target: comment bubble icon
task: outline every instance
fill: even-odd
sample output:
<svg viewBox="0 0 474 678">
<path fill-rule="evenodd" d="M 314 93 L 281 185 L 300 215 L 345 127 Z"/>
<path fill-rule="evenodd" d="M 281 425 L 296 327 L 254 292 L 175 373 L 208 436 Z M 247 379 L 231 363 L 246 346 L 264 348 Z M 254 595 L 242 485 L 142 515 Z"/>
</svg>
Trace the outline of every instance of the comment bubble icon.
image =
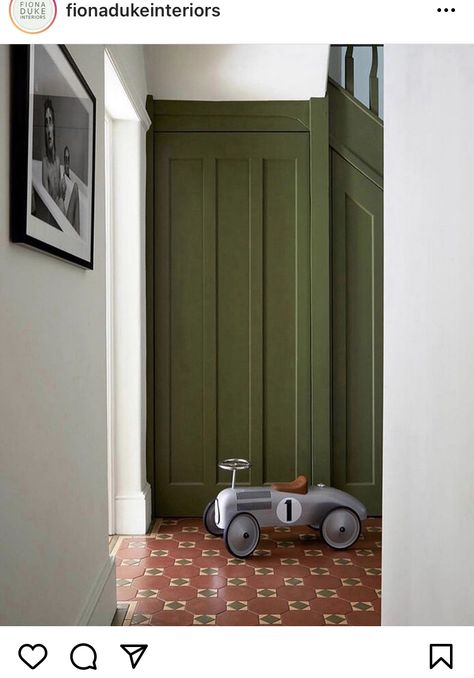
<svg viewBox="0 0 474 678">
<path fill-rule="evenodd" d="M 90 645 L 86 643 L 82 643 L 77 645 L 71 650 L 70 657 L 71 662 L 76 669 L 83 670 L 97 670 L 97 654 L 95 649 Z"/>
</svg>

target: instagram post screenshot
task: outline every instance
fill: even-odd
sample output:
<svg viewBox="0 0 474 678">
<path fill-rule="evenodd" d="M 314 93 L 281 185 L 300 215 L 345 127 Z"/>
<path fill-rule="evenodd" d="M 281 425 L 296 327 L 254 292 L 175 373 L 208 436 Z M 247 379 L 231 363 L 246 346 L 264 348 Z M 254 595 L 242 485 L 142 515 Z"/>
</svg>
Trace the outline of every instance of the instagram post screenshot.
<svg viewBox="0 0 474 678">
<path fill-rule="evenodd" d="M 180 675 L 202 678 L 219 671 L 231 677 L 312 672 L 327 676 L 472 675 L 471 631 L 474 621 L 474 221 L 471 198 L 474 182 L 474 10 L 465 2 L 388 3 L 243 0 L 169 0 L 3 0 L 0 21 L 0 642 L 5 677 Z"/>
</svg>

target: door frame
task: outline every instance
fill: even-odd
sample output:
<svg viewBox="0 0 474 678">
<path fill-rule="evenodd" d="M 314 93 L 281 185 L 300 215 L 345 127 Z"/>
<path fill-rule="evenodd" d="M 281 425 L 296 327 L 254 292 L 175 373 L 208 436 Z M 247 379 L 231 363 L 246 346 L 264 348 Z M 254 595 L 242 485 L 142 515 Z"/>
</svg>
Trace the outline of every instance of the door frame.
<svg viewBox="0 0 474 678">
<path fill-rule="evenodd" d="M 329 211 L 329 139 L 327 98 L 313 98 L 308 101 L 204 102 L 155 100 L 150 95 L 147 99 L 147 110 L 152 122 L 147 134 L 146 187 L 146 270 L 147 358 L 146 364 L 147 424 L 146 442 L 147 454 L 147 477 L 152 489 L 153 515 L 156 515 L 155 450 L 155 255 L 154 214 L 155 210 L 154 169 L 154 155 L 155 133 L 160 132 L 310 132 L 310 146 L 311 310 L 311 401 L 312 415 L 311 448 L 312 481 L 329 484 L 331 479 L 331 330 L 330 295 L 331 285 Z"/>
</svg>

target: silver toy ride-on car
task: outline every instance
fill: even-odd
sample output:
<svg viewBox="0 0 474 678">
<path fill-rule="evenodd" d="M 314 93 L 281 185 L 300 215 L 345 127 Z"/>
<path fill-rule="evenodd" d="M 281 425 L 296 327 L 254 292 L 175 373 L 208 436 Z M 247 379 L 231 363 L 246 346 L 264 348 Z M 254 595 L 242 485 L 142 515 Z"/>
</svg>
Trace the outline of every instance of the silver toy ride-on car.
<svg viewBox="0 0 474 678">
<path fill-rule="evenodd" d="M 242 459 L 227 459 L 219 463 L 220 468 L 232 471 L 232 485 L 219 493 L 216 499 L 207 505 L 203 515 L 204 525 L 207 531 L 215 536 L 223 536 L 227 550 L 235 557 L 244 558 L 251 556 L 260 541 L 260 527 L 270 527 L 300 525 L 308 525 L 314 529 L 318 529 L 324 542 L 334 549 L 346 549 L 353 545 L 359 538 L 361 530 L 361 521 L 367 518 L 367 508 L 357 499 L 343 491 L 320 484 L 309 486 L 306 477 L 301 475 L 290 483 L 275 483 L 270 486 L 254 487 L 235 487 L 235 479 L 236 471 L 250 469 L 250 462 Z"/>
</svg>

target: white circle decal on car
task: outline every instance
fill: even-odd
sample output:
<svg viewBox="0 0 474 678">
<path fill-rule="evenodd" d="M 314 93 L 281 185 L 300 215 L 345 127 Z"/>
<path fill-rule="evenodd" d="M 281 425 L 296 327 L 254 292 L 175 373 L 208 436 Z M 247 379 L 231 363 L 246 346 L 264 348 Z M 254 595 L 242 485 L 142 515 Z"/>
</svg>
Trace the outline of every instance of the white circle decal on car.
<svg viewBox="0 0 474 678">
<path fill-rule="evenodd" d="M 302 507 L 300 502 L 296 499 L 292 497 L 288 497 L 281 500 L 277 506 L 276 511 L 278 519 L 285 524 L 292 523 L 296 522 L 300 517 L 302 513 Z"/>
</svg>

